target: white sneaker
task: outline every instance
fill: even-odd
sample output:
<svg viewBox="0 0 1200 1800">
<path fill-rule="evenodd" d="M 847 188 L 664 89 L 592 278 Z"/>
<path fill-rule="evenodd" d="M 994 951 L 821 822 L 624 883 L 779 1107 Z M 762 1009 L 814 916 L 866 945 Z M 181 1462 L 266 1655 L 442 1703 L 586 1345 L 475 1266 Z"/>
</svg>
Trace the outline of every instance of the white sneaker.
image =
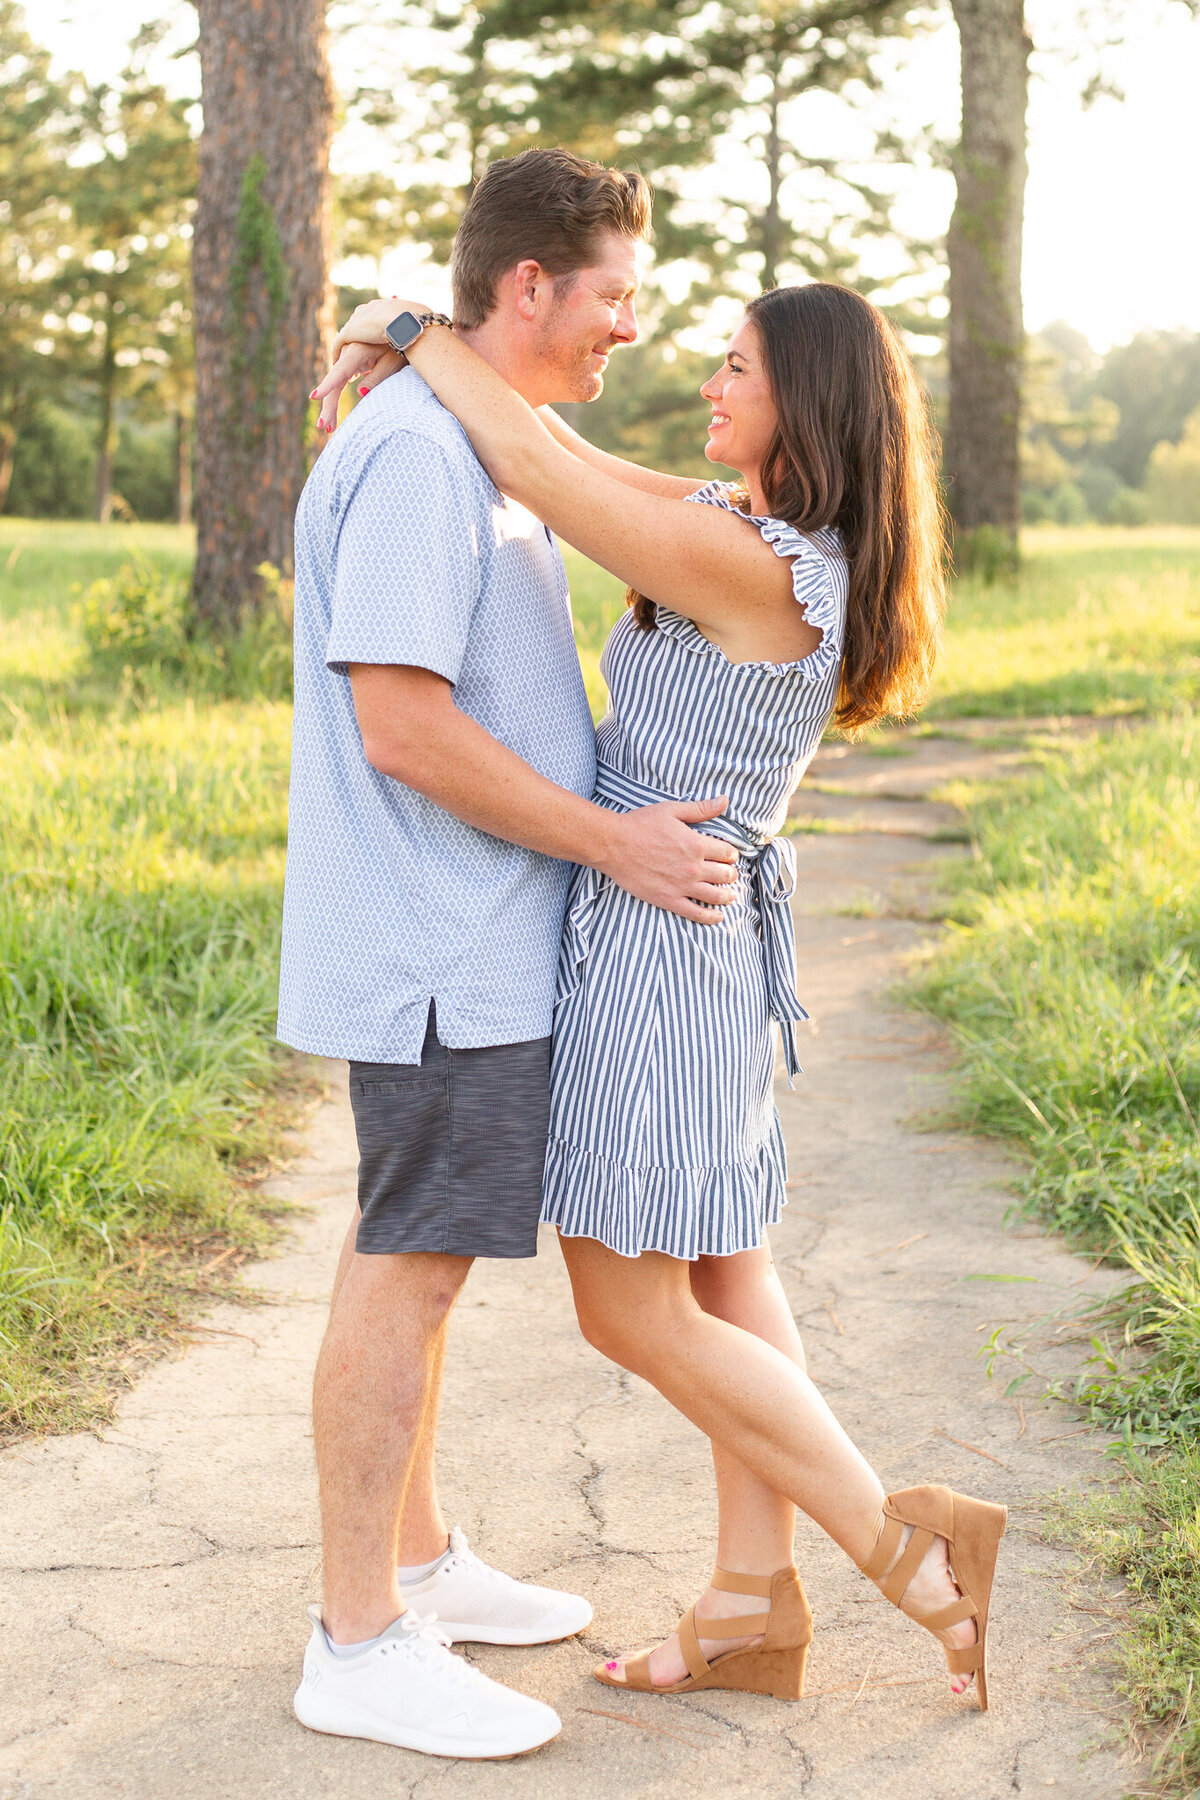
<svg viewBox="0 0 1200 1800">
<path fill-rule="evenodd" d="M 295 1716 L 308 1728 L 335 1735 L 365 1738 L 434 1755 L 461 1758 L 508 1758 L 537 1748 L 559 1735 L 562 1723 L 552 1707 L 491 1680 L 446 1647 L 447 1638 L 432 1619 L 407 1610 L 375 1644 L 355 1657 L 337 1658 L 329 1648 L 318 1607 L 307 1608 L 314 1629 L 305 1653 L 303 1677 L 294 1697 Z"/>
<path fill-rule="evenodd" d="M 435 1609 L 439 1627 L 453 1643 L 474 1642 L 502 1645 L 529 1645 L 554 1642 L 581 1632 L 592 1620 L 592 1608 L 582 1596 L 518 1581 L 486 1564 L 471 1551 L 465 1535 L 457 1526 L 450 1531 L 449 1554 L 438 1570 L 421 1582 L 404 1586 L 404 1596 L 422 1609 Z"/>
</svg>

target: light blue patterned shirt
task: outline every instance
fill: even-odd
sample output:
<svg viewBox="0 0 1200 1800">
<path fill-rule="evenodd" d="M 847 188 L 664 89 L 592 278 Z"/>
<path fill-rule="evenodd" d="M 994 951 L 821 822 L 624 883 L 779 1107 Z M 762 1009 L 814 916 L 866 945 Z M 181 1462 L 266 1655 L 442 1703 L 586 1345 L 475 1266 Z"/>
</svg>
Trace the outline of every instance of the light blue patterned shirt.
<svg viewBox="0 0 1200 1800">
<path fill-rule="evenodd" d="M 453 1049 L 525 1041 L 549 1035 L 559 941 L 570 866 L 474 829 L 366 762 L 352 701 L 348 664 L 417 665 L 451 681 L 456 705 L 539 772 L 583 797 L 592 794 L 595 737 L 573 639 L 566 575 L 557 547 L 545 526 L 494 488 L 459 425 L 413 369 L 405 369 L 364 399 L 320 456 L 302 494 L 296 522 L 295 703 L 278 1031 L 282 1040 L 303 1051 L 361 1061 L 419 1063 L 431 998 L 436 1002 L 439 1037 Z"/>
</svg>

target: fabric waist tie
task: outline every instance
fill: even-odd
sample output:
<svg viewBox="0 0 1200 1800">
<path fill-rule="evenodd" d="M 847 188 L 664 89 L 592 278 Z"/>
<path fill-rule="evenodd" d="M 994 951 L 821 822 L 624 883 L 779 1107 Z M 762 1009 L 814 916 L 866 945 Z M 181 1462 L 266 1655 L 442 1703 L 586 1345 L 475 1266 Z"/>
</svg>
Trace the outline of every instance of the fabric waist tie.
<svg viewBox="0 0 1200 1800">
<path fill-rule="evenodd" d="M 776 837 L 763 840 L 751 836 L 723 816 L 705 822 L 701 834 L 716 836 L 736 847 L 757 905 L 763 951 L 767 1002 L 770 1015 L 779 1025 L 789 1086 L 801 1070 L 795 1044 L 795 1023 L 809 1018 L 796 993 L 794 924 L 789 903 L 796 885 L 795 854 L 790 841 Z M 595 800 L 615 810 L 628 811 L 664 801 L 679 802 L 682 797 L 649 787 L 602 762 L 597 764 Z M 564 937 L 564 957 L 570 961 L 574 975 L 587 948 L 587 924 L 602 878 L 594 871 L 582 871 L 581 884 L 572 901 Z"/>
</svg>

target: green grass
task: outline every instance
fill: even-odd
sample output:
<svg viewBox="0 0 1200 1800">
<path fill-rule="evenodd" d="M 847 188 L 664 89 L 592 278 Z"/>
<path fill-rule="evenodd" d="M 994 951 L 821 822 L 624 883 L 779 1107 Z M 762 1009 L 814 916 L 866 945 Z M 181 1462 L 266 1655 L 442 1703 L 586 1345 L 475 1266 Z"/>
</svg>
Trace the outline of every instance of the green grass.
<svg viewBox="0 0 1200 1800">
<path fill-rule="evenodd" d="M 122 564 L 144 556 L 168 575 L 188 572 L 195 548 L 191 528 L 161 524 L 107 524 L 22 520 L 0 517 L 0 620 L 20 618 L 26 628 L 33 617 L 50 616 L 65 622 L 73 600 L 72 588 L 115 573 Z"/>
<path fill-rule="evenodd" d="M 987 586 L 974 579 L 956 583 L 949 611 L 948 644 L 927 717 L 932 720 L 971 716 L 1024 717 L 1066 714 L 1115 714 L 1153 712 L 1200 697 L 1200 530 L 1184 527 L 1037 529 L 1023 534 L 1023 568 L 1016 583 Z"/>
<path fill-rule="evenodd" d="M 72 586 L 111 572 L 129 555 L 125 528 L 0 524 L 0 737 L 0 1032 L 0 1431 L 84 1424 L 108 1411 L 115 1377 L 138 1347 L 180 1327 L 206 1293 L 270 1234 L 270 1219 L 247 1178 L 270 1152 L 287 1112 L 280 1081 L 295 1072 L 271 1042 L 291 716 L 285 703 L 192 702 L 169 692 L 99 690 L 71 623 Z M 140 552 L 171 574 L 187 567 L 186 534 L 139 528 Z"/>
<path fill-rule="evenodd" d="M 915 983 L 917 999 L 956 1028 L 961 1054 L 960 1110 L 966 1123 L 1019 1143 L 1028 1155 L 1022 1200 L 1028 1209 L 1131 1276 L 1087 1321 L 1093 1354 L 1066 1395 L 1111 1432 L 1129 1467 L 1113 1495 L 1069 1509 L 1072 1536 L 1128 1582 L 1132 1596 L 1118 1641 L 1122 1680 L 1141 1727 L 1173 1728 L 1159 1771 L 1168 1791 L 1190 1793 L 1200 1778 L 1200 1698 L 1184 1682 L 1200 1638 L 1200 1467 L 1194 1450 L 1200 1427 L 1200 726 L 1193 712 L 1180 711 L 1042 754 L 1042 766 L 1028 777 L 965 795 L 978 857 L 960 872 L 954 903 L 959 919 Z M 1011 1388 L 1033 1379 L 1020 1340 L 996 1336 L 992 1348 L 1023 1365 Z"/>
<path fill-rule="evenodd" d="M 1200 1712 L 1195 1703 L 1195 1686 L 1200 1663 L 1200 1609 L 1197 1605 L 1197 1569 L 1200 1563 L 1200 1451 L 1189 1444 L 1169 1458 L 1135 1460 L 1121 1484 L 1099 1497 L 1064 1496 L 1050 1513 L 1051 1532 L 1083 1551 L 1100 1572 L 1123 1583 L 1120 1597 L 1108 1606 L 1116 1628 L 1115 1682 L 1151 1751 L 1153 1776 L 1160 1792 L 1194 1797 L 1200 1765 Z"/>
</svg>

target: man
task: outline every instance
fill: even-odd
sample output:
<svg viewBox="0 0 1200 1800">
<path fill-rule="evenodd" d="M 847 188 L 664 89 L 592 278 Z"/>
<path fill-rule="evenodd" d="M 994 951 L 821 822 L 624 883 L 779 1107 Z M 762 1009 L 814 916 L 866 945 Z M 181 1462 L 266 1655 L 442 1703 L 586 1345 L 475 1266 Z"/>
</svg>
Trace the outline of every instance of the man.
<svg viewBox="0 0 1200 1800">
<path fill-rule="evenodd" d="M 545 528 L 493 488 L 460 428 L 411 368 L 365 399 L 317 463 L 297 512 L 296 697 L 279 1036 L 301 1050 L 347 1059 L 360 1154 L 359 1211 L 344 1244 L 314 1390 L 314 1434 L 322 1512 L 324 1588 L 294 1709 L 310 1727 L 461 1757 L 507 1756 L 539 1746 L 562 1728 L 551 1708 L 490 1680 L 446 1649 L 446 1641 L 535 1644 L 575 1634 L 592 1616 L 582 1598 L 516 1582 L 474 1559 L 460 1532 L 447 1533 L 434 1482 L 434 1444 L 447 1319 L 474 1257 L 534 1255 L 549 1107 L 549 1039 L 555 970 L 570 862 L 588 863 L 645 900 L 709 921 L 690 895 L 731 878 L 726 847 L 689 829 L 721 811 L 721 803 L 665 804 L 622 816 L 592 805 L 593 731 L 573 642 L 562 558 Z M 644 181 L 548 149 L 492 165 L 475 192 L 454 245 L 456 329 L 534 405 L 596 397 L 609 351 L 635 339 L 636 250 L 649 229 L 650 197 Z"/>
</svg>

